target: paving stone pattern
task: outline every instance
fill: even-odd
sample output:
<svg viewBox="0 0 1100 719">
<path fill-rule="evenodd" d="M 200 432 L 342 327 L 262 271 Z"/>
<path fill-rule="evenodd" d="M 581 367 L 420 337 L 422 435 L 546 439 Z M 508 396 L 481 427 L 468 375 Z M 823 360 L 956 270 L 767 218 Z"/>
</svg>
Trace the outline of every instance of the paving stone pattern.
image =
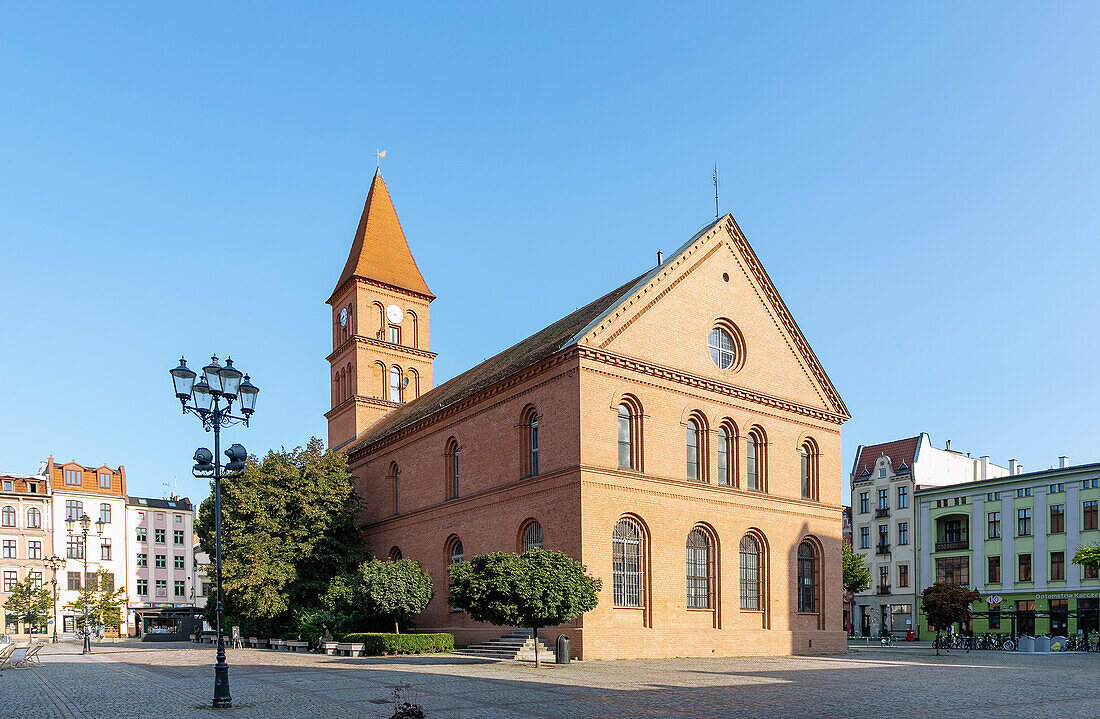
<svg viewBox="0 0 1100 719">
<path fill-rule="evenodd" d="M 632 660 L 578 663 L 534 669 L 533 665 L 449 656 L 398 658 L 350 658 L 244 649 L 231 650 L 228 657 L 235 708 L 218 712 L 208 708 L 213 686 L 213 649 L 189 644 L 127 644 L 97 646 L 92 656 L 80 657 L 78 645 L 48 645 L 40 668 L 0 671 L 0 717 L 76 719 L 231 717 L 319 717 L 323 719 L 390 717 L 392 688 L 407 683 L 430 719 L 696 717 L 1049 717 L 1063 719 L 1100 717 L 1100 702 L 1095 683 L 1100 654 L 1030 656 L 1003 652 L 955 652 L 937 659 L 927 647 L 857 649 L 847 656 L 713 659 Z"/>
</svg>

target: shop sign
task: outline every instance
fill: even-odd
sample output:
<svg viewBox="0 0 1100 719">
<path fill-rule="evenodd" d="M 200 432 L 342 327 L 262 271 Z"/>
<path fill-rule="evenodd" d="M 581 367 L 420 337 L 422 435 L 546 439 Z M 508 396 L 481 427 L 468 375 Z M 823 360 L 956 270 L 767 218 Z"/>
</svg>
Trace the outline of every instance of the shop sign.
<svg viewBox="0 0 1100 719">
<path fill-rule="evenodd" d="M 1100 598 L 1100 592 L 1077 592 L 1075 593 L 1038 593 L 1034 596 L 1038 599 L 1066 599 L 1083 597 L 1086 598 Z"/>
<path fill-rule="evenodd" d="M 998 595 L 991 595 L 987 597 L 987 601 L 989 605 L 997 605 L 1002 603 L 1002 597 Z"/>
</svg>

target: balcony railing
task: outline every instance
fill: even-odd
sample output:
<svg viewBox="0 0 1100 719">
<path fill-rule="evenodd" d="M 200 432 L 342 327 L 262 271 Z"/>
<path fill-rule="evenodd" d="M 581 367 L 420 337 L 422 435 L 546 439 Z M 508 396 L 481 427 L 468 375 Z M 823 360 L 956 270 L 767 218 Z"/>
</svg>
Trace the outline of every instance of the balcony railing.
<svg viewBox="0 0 1100 719">
<path fill-rule="evenodd" d="M 882 518 L 889 517 L 889 508 L 876 508 L 874 516 L 877 519 Z"/>
<path fill-rule="evenodd" d="M 962 539 L 953 539 L 945 541 L 940 541 L 935 543 L 935 552 L 961 551 L 969 551 L 969 544 L 968 539 L 964 538 Z"/>
<path fill-rule="evenodd" d="M 876 546 L 876 554 L 890 554 L 890 546 L 887 542 Z"/>
<path fill-rule="evenodd" d="M 886 595 L 890 594 L 890 585 L 879 585 L 877 593 L 879 595 Z"/>
</svg>

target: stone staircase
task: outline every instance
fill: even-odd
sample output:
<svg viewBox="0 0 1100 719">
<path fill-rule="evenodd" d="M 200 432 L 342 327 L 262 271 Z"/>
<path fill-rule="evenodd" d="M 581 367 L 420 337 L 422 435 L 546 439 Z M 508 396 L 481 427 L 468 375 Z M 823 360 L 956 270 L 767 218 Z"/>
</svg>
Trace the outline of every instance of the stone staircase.
<svg viewBox="0 0 1100 719">
<path fill-rule="evenodd" d="M 463 656 L 509 661 L 534 661 L 536 642 L 530 630 L 517 630 L 511 634 L 457 650 L 456 654 Z M 540 661 L 550 663 L 554 662 L 554 651 L 539 639 L 538 648 Z"/>
</svg>

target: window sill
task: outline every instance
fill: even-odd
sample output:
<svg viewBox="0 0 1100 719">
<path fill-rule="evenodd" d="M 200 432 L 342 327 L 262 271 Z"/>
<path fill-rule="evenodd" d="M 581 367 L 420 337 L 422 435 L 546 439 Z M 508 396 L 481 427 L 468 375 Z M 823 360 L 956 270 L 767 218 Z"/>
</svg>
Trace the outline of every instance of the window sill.
<svg viewBox="0 0 1100 719">
<path fill-rule="evenodd" d="M 698 607 L 685 607 L 686 610 L 690 612 L 712 613 L 716 610 L 714 608 Z"/>
<path fill-rule="evenodd" d="M 640 611 L 645 609 L 645 606 L 633 606 L 617 605 L 613 605 L 613 609 L 622 610 L 636 610 Z"/>
</svg>

